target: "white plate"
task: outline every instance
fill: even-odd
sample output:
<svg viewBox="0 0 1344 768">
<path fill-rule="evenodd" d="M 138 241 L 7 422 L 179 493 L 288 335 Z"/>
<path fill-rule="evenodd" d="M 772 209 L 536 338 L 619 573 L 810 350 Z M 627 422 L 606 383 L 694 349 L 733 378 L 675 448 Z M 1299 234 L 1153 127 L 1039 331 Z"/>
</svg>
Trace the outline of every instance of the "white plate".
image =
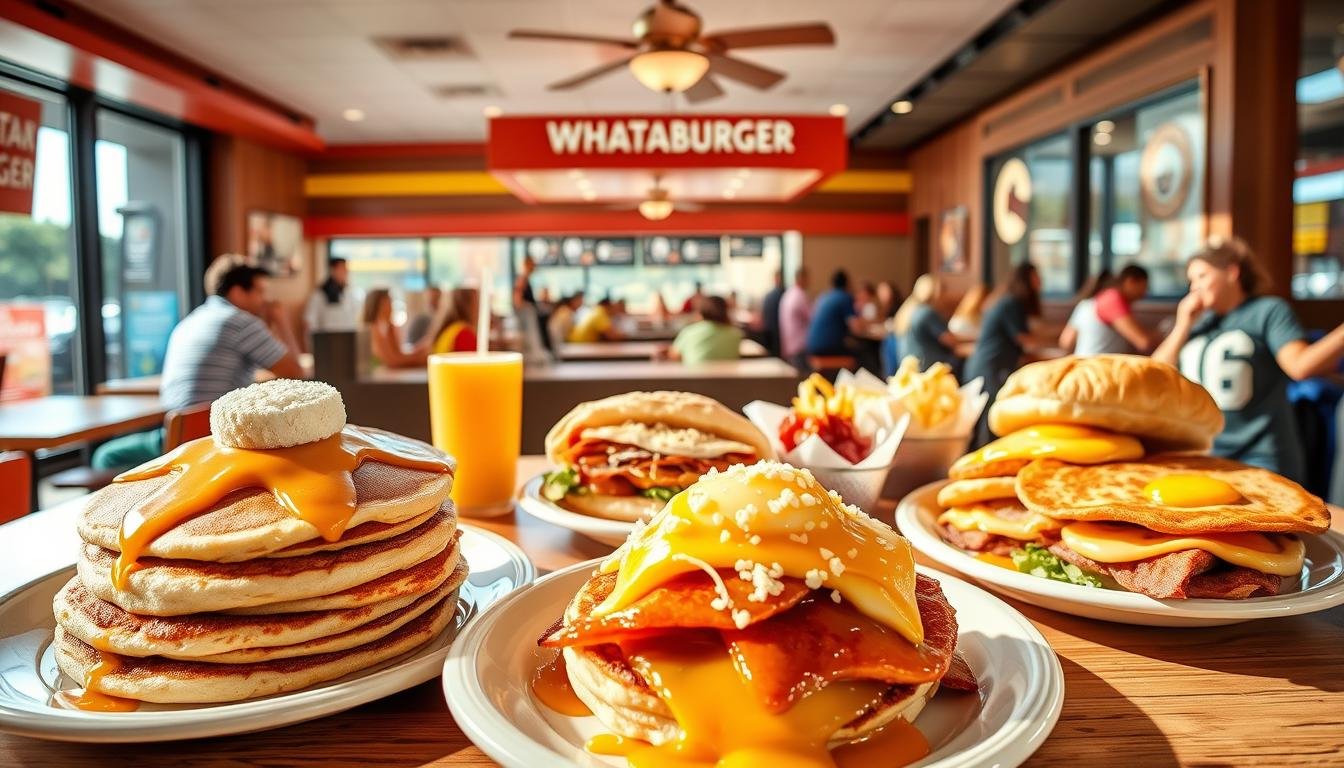
<svg viewBox="0 0 1344 768">
<path fill-rule="evenodd" d="M 567 510 L 542 496 L 540 491 L 545 475 L 539 475 L 526 482 L 519 500 L 519 505 L 525 512 L 542 521 L 568 529 L 604 544 L 616 547 L 623 543 L 633 529 L 632 523 L 601 518 Z"/>
<path fill-rule="evenodd" d="M 533 672 L 557 652 L 536 647 L 536 638 L 555 620 L 598 563 L 595 559 L 549 575 L 498 603 L 462 632 L 445 662 L 443 684 L 448 704 L 459 727 L 489 756 L 508 768 L 535 768 L 539 766 L 626 766 L 624 759 L 594 756 L 583 750 L 586 739 L 605 730 L 595 718 L 562 716 L 537 702 L 529 690 Z M 918 766 L 997 766 L 1007 768 L 1020 764 L 1040 746 L 1055 726 L 1064 698 L 1062 669 L 1047 642 L 1025 617 L 997 598 L 952 576 L 920 570 L 940 580 L 946 597 L 957 610 L 960 648 L 982 686 L 978 696 L 947 693 L 936 695 L 916 721 L 933 750 Z"/>
<path fill-rule="evenodd" d="M 79 684 L 59 673 L 51 648 L 54 626 L 52 598 L 74 573 L 73 565 L 40 578 L 0 598 L 0 730 L 47 739 L 83 742 L 150 742 L 254 732 L 321 717 L 372 701 L 435 678 L 457 632 L 492 604 L 535 578 L 535 568 L 517 546 L 496 534 L 462 524 L 461 548 L 471 567 L 470 577 L 459 592 L 459 606 L 453 622 L 437 639 L 411 653 L 367 670 L 304 690 L 243 702 L 215 705 L 169 705 L 145 704 L 132 713 L 99 713 L 65 709 L 50 703 L 55 691 L 79 688 Z"/>
<path fill-rule="evenodd" d="M 1344 604 L 1344 536 L 1332 531 L 1321 536 L 1306 536 L 1306 561 L 1300 582 L 1278 596 L 1231 600 L 1205 599 L 1158 599 L 1128 591 L 1081 586 L 1029 575 L 982 561 L 943 541 L 937 532 L 935 520 L 940 510 L 935 497 L 945 480 L 920 487 L 901 501 L 896 510 L 896 523 L 902 534 L 923 554 L 974 579 L 996 592 L 1039 606 L 1079 616 L 1131 624 L 1155 626 L 1215 626 L 1315 612 Z"/>
</svg>

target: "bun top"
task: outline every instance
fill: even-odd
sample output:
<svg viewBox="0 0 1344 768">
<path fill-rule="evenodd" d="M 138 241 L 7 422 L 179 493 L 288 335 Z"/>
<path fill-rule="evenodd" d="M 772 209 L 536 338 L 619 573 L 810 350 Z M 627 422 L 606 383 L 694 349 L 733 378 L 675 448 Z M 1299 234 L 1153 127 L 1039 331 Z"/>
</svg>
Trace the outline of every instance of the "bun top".
<svg viewBox="0 0 1344 768">
<path fill-rule="evenodd" d="M 1089 357 L 1069 357 L 1029 364 L 1009 376 L 989 411 L 989 427 L 1000 436 L 1037 424 L 1058 423 L 1090 426 L 1138 437 L 1150 451 L 1200 451 L 1209 449 L 1225 423 L 1221 412 L 1207 390 L 1184 377 L 1176 368 L 1144 356 L 1106 354 Z"/>
<path fill-rule="evenodd" d="M 585 429 L 634 422 L 648 425 L 661 424 L 674 429 L 694 429 L 707 434 L 743 443 L 752 447 L 760 460 L 774 458 L 774 452 L 767 438 L 746 418 L 713 399 L 696 393 L 667 391 L 629 392 L 579 404 L 557 422 L 548 433 L 545 442 L 547 456 L 557 465 L 563 463 L 563 454 L 571 436 Z"/>
</svg>

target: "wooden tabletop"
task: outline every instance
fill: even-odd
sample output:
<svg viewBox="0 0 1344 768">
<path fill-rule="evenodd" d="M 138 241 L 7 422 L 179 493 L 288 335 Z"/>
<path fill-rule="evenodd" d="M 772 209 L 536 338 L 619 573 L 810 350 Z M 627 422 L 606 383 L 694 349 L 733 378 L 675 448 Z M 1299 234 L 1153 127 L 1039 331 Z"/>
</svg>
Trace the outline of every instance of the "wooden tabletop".
<svg viewBox="0 0 1344 768">
<path fill-rule="evenodd" d="M 690 365 L 675 361 L 621 360 L 562 362 L 549 365 L 526 367 L 524 374 L 525 381 L 553 381 L 640 380 L 758 378 L 792 378 L 798 375 L 796 369 L 779 358 L 764 357 L 731 361 L 716 361 Z M 426 383 L 428 378 L 427 369 L 423 367 L 400 369 L 381 367 L 374 370 L 364 378 L 369 382 L 400 383 Z"/>
<path fill-rule="evenodd" d="M 637 360 L 647 360 L 653 357 L 655 353 L 668 346 L 666 342 L 643 340 L 622 340 L 585 343 L 564 343 L 560 346 L 559 357 L 566 361 Z M 741 358 L 755 358 L 768 356 L 768 351 L 759 343 L 751 339 L 743 338 L 739 346 L 739 354 Z"/>
<path fill-rule="evenodd" d="M 95 386 L 96 394 L 102 395 L 121 394 L 144 395 L 158 395 L 162 377 L 157 375 L 152 375 L 128 378 L 110 379 Z"/>
<path fill-rule="evenodd" d="M 20 450 L 31 451 L 77 442 L 95 440 L 161 425 L 167 409 L 159 401 L 157 396 L 135 395 L 53 396 L 0 404 L 0 450 Z"/>
<path fill-rule="evenodd" d="M 1008 600 L 1042 631 L 1057 653 L 1066 677 L 1066 698 L 1060 722 L 1028 766 L 1271 766 L 1344 764 L 1344 607 L 1313 615 L 1202 629 L 1159 629 L 1082 619 Z M 71 745 L 0 734 L 0 764 L 40 768 L 88 764 L 103 767 L 154 768 L 158 766 L 355 766 L 370 765 L 463 767 L 493 765 L 458 729 L 447 709 L 437 680 L 385 699 L 316 721 L 245 736 L 149 745 Z M 73 524 L 81 499 L 0 527 L 0 594 L 72 562 L 77 540 Z M 609 548 L 520 514 L 490 521 L 468 521 L 517 541 L 543 572 L 608 553 Z M 542 457 L 525 457 L 520 463 L 520 483 L 546 467 Z M 1344 531 L 1344 516 L 1336 510 L 1334 528 Z M 891 515 L 890 500 L 877 513 Z"/>
</svg>

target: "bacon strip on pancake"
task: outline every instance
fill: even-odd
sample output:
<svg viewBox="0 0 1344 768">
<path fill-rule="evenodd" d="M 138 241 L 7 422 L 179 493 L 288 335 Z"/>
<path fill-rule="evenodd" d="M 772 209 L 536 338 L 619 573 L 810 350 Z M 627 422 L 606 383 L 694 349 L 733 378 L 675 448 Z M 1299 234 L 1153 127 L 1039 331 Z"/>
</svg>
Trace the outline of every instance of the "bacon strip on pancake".
<svg viewBox="0 0 1344 768">
<path fill-rule="evenodd" d="M 1014 550 L 1022 547 L 1024 543 L 1010 538 L 977 530 L 963 531 L 945 524 L 937 526 L 940 535 L 943 539 L 959 549 L 976 552 L 985 552 L 998 555 L 1009 556 Z"/>
<path fill-rule="evenodd" d="M 891 629 L 860 614 L 850 603 L 837 604 L 821 590 L 791 609 L 741 630 L 728 630 L 721 633 L 740 672 L 751 680 L 757 693 L 772 712 L 786 711 L 793 703 L 830 682 L 842 680 L 874 680 L 895 684 L 918 684 L 941 679 L 951 667 L 957 638 L 955 610 L 947 603 L 937 581 L 919 574 L 916 583 L 917 602 L 925 634 L 924 643 L 917 647 Z"/>
<path fill-rule="evenodd" d="M 710 459 L 658 454 L 639 447 L 617 443 L 597 438 L 581 438 L 568 448 L 567 463 L 577 468 L 581 481 L 596 493 L 608 495 L 635 495 L 640 490 L 658 487 L 682 489 L 693 484 L 712 467 L 721 471 L 737 463 L 751 464 L 758 458 L 754 454 L 734 453 Z"/>
<path fill-rule="evenodd" d="M 735 625 L 728 611 L 714 608 L 713 604 L 720 596 L 714 581 L 704 572 L 692 572 L 675 577 L 621 610 L 598 617 L 592 616 L 591 609 L 612 593 L 618 573 L 599 574 L 586 584 L 580 595 L 584 609 L 578 622 L 551 628 L 538 642 L 543 647 L 579 646 L 615 642 L 657 630 L 684 628 L 734 629 Z M 752 622 L 763 621 L 796 605 L 811 592 L 800 579 L 782 578 L 783 591 L 760 602 L 747 600 L 755 586 L 737 577 L 735 572 L 721 571 L 720 576 L 736 610 L 746 610 Z"/>
<path fill-rule="evenodd" d="M 1050 546 L 1049 551 L 1062 559 L 1088 571 L 1108 575 L 1126 590 L 1160 599 L 1190 598 L 1237 599 L 1277 595 L 1282 587 L 1282 577 L 1229 564 L 1202 550 L 1194 549 L 1181 551 L 1132 562 L 1104 563 L 1094 561 L 1072 550 L 1061 542 Z"/>
</svg>

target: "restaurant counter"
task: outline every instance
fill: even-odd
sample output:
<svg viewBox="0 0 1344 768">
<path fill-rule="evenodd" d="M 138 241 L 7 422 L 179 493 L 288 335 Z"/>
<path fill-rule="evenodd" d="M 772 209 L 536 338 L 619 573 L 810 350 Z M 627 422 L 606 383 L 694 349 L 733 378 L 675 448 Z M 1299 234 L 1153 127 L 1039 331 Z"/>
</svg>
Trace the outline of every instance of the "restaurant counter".
<svg viewBox="0 0 1344 768">
<path fill-rule="evenodd" d="M 631 391 L 659 389 L 695 392 L 714 398 L 736 412 L 753 399 L 786 402 L 795 395 L 799 372 L 781 360 L 769 357 L 708 363 L 692 366 L 670 361 L 632 361 L 564 362 L 524 369 L 522 452 L 543 453 L 545 435 L 549 428 L 573 407 L 582 402 Z M 428 374 L 425 368 L 403 369 L 374 368 L 358 350 L 365 348 L 354 333 L 317 333 L 313 338 L 316 379 L 332 384 L 343 394 L 349 422 L 382 428 L 424 440 L 429 440 Z"/>
</svg>

